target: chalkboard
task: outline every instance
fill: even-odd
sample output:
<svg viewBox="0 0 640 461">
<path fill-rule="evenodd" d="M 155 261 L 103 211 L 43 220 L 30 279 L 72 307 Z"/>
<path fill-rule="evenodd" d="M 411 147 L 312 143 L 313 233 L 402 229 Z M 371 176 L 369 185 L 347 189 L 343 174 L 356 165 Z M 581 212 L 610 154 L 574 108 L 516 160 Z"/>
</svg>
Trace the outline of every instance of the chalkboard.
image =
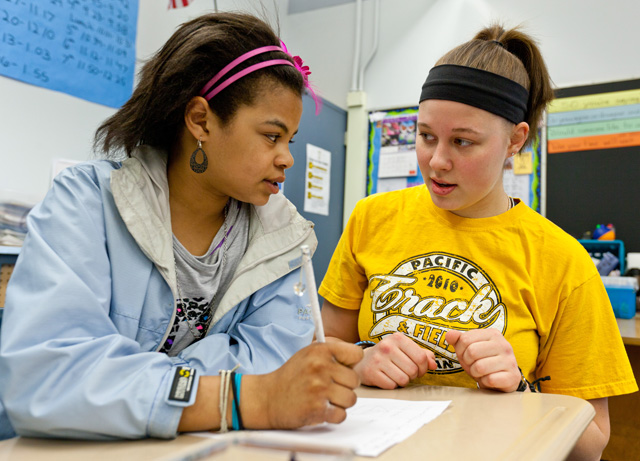
<svg viewBox="0 0 640 461">
<path fill-rule="evenodd" d="M 138 0 L 0 0 L 0 74 L 31 84 L 62 92 L 111 107 L 120 107 L 130 96 L 132 91 L 135 61 L 135 48 L 138 7 Z"/>
<path fill-rule="evenodd" d="M 634 132 L 633 111 L 633 101 L 625 101 L 625 108 L 617 113 L 627 113 L 626 124 L 631 130 L 623 136 L 615 136 L 622 142 L 612 143 L 614 147 L 604 148 L 602 143 L 594 143 L 595 149 L 583 147 L 579 150 L 547 154 L 547 217 L 566 231 L 577 238 L 581 238 L 585 231 L 593 231 L 597 224 L 605 224 L 612 223 L 616 229 L 616 238 L 623 241 L 627 252 L 640 252 L 640 145 L 624 145 L 630 139 L 629 144 L 633 144 L 633 139 L 640 133 Z M 640 79 L 566 88 L 556 90 L 556 99 L 640 89 Z M 617 125 L 613 123 L 608 127 L 614 130 Z M 592 124 L 592 120 L 585 121 Z"/>
</svg>

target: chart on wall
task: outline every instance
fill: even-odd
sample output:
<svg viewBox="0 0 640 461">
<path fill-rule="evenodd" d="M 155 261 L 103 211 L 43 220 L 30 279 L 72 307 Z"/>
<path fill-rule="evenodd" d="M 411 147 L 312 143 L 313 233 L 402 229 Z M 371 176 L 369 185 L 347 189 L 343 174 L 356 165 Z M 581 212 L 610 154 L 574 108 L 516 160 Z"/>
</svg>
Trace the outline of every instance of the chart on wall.
<svg viewBox="0 0 640 461">
<path fill-rule="evenodd" d="M 556 99 L 550 104 L 547 125 L 548 153 L 551 154 L 592 150 L 640 146 L 640 88 L 621 91 L 614 91 L 602 93 L 560 98 Z"/>
<path fill-rule="evenodd" d="M 420 185 L 424 183 L 417 161 L 416 152 L 418 106 L 384 111 L 377 111 L 369 113 L 369 132 L 367 178 L 367 195 Z M 531 146 L 506 162 L 503 174 L 503 182 L 506 192 L 513 197 L 519 198 L 534 210 L 540 212 L 540 161 L 541 149 L 539 133 Z"/>
<path fill-rule="evenodd" d="M 138 0 L 5 0 L 0 3 L 0 75 L 45 88 L 61 92 L 93 102 L 116 108 L 121 106 L 131 95 L 134 77 L 136 32 L 138 11 Z"/>
<path fill-rule="evenodd" d="M 623 241 L 627 252 L 640 252 L 640 215 L 636 205 L 640 190 L 640 79 L 633 79 L 562 88 L 555 90 L 556 99 L 551 103 L 547 120 L 547 217 L 573 236 L 580 238 L 588 231 L 592 232 L 598 224 L 612 224 L 616 230 L 616 239 Z"/>
</svg>

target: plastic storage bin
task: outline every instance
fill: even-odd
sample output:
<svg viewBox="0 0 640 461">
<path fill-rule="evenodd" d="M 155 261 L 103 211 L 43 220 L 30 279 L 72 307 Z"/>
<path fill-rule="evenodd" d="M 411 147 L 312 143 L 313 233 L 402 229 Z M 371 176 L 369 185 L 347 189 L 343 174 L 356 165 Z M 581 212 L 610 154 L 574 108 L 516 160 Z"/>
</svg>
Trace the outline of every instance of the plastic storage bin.
<svg viewBox="0 0 640 461">
<path fill-rule="evenodd" d="M 636 293 L 634 289 L 622 287 L 605 287 L 611 302 L 615 316 L 619 318 L 629 319 L 634 317 L 636 313 Z"/>
<path fill-rule="evenodd" d="M 636 313 L 636 294 L 639 288 L 638 281 L 635 277 L 615 276 L 601 277 L 606 289 L 616 317 L 628 319 L 634 317 Z"/>
<path fill-rule="evenodd" d="M 619 265 L 620 273 L 623 275 L 626 269 L 625 259 L 626 255 L 623 241 L 619 240 L 590 240 L 583 239 L 578 240 L 589 253 L 593 257 L 600 259 L 604 253 L 609 252 L 613 254 L 619 261 Z"/>
</svg>

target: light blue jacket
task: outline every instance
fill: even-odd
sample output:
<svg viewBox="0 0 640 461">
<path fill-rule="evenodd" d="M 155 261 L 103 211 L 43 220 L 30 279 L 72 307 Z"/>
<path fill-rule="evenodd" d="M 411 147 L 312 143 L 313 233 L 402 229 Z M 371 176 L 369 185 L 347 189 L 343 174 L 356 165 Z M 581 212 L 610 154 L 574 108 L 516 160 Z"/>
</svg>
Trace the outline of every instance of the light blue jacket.
<svg viewBox="0 0 640 461">
<path fill-rule="evenodd" d="M 102 439 L 114 438 L 175 437 L 183 406 L 167 401 L 176 366 L 195 367 L 198 376 L 217 375 L 220 369 L 229 369 L 240 363 L 240 373 L 262 374 L 274 370 L 313 339 L 313 324 L 307 311 L 308 296 L 297 297 L 292 286 L 300 279 L 300 245 L 307 244 L 314 250 L 317 245 L 312 223 L 304 219 L 282 194 L 273 195 L 266 206 L 252 207 L 249 232 L 249 245 L 218 308 L 206 337 L 173 357 L 157 352 L 168 335 L 175 317 L 175 275 L 166 176 L 166 158 L 148 148 L 140 148 L 133 158 L 124 162 L 96 161 L 69 168 L 58 176 L 46 198 L 31 213 L 28 220 L 29 231 L 8 287 L 0 340 L 0 434 L 8 435 L 7 416 L 18 435 Z"/>
</svg>

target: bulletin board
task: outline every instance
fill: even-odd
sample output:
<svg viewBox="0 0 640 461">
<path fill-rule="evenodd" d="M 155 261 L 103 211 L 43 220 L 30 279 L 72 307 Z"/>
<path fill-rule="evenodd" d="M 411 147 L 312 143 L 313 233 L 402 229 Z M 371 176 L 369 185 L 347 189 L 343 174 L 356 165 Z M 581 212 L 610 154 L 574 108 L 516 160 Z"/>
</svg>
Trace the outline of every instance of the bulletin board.
<svg viewBox="0 0 640 461">
<path fill-rule="evenodd" d="M 418 106 L 414 107 L 373 112 L 369 113 L 369 135 L 367 169 L 367 195 L 410 187 L 424 183 L 417 163 L 415 152 Z"/>
<path fill-rule="evenodd" d="M 420 185 L 424 183 L 417 161 L 415 150 L 418 107 L 413 107 L 371 112 L 369 116 L 369 132 L 367 178 L 367 195 Z M 540 192 L 541 155 L 540 132 L 529 149 L 506 162 L 503 177 L 504 190 L 511 196 L 519 198 L 534 210 L 540 212 Z"/>
<path fill-rule="evenodd" d="M 0 74 L 27 83 L 68 94 L 117 109 L 131 96 L 134 78 L 136 33 L 138 12 L 138 0 L 5 0 L 0 3 Z"/>
<path fill-rule="evenodd" d="M 547 217 L 576 238 L 582 238 L 585 231 L 593 231 L 597 224 L 613 224 L 616 229 L 616 238 L 623 241 L 627 251 L 640 253 L 640 79 L 564 88 L 556 90 L 556 100 L 550 105 L 547 120 Z"/>
</svg>

